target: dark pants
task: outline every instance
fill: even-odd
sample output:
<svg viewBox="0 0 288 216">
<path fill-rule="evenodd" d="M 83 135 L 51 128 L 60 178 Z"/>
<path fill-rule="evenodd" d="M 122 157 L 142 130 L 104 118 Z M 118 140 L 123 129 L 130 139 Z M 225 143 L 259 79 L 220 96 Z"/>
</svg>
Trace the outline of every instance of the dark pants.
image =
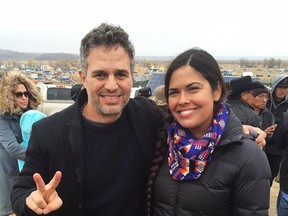
<svg viewBox="0 0 288 216">
<path fill-rule="evenodd" d="M 282 157 L 281 155 L 265 154 L 267 155 L 267 159 L 268 159 L 272 175 L 271 184 L 272 185 L 274 179 L 277 175 L 279 171 L 281 160 L 282 162 Z"/>
</svg>

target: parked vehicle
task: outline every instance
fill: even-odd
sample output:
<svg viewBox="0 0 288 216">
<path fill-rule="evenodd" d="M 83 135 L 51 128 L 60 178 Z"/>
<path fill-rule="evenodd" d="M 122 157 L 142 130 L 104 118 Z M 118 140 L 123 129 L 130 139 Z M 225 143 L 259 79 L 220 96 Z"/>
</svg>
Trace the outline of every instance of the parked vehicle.
<svg viewBox="0 0 288 216">
<path fill-rule="evenodd" d="M 130 98 L 133 98 L 137 96 L 138 94 L 138 92 L 141 87 L 132 87 L 131 94 L 130 93 Z"/>
<path fill-rule="evenodd" d="M 253 72 L 249 71 L 245 71 L 247 72 L 243 72 L 242 75 L 243 76 L 249 76 L 253 77 Z"/>
<path fill-rule="evenodd" d="M 150 97 L 152 94 L 151 88 L 149 87 L 144 87 L 138 86 L 140 87 L 132 87 L 131 94 L 130 93 L 130 98 L 135 98 L 133 97 L 139 96 Z"/>
<path fill-rule="evenodd" d="M 74 103 L 74 101 L 72 100 L 70 92 L 71 86 L 52 84 L 46 84 L 42 82 L 37 82 L 37 86 L 43 98 L 43 102 L 44 103 L 39 106 L 38 110 L 42 112 L 48 116 L 60 111 Z"/>
</svg>

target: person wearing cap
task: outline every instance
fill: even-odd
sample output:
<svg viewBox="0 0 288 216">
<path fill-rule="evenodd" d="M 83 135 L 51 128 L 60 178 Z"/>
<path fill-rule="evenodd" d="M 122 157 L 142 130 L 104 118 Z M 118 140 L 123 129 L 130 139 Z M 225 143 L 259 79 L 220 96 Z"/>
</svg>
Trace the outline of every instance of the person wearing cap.
<svg viewBox="0 0 288 216">
<path fill-rule="evenodd" d="M 269 98 L 269 92 L 267 88 L 263 85 L 263 88 L 254 89 L 253 92 L 254 99 L 252 103 L 252 106 L 256 114 L 258 115 L 260 123 L 261 128 L 266 134 L 266 144 L 263 150 L 264 150 L 266 154 L 266 149 L 269 153 L 269 149 L 271 148 L 271 143 L 270 141 L 273 134 L 277 125 L 276 123 L 275 125 L 275 119 L 273 113 L 267 109 L 266 105 Z M 274 165 L 269 163 L 270 167 L 270 168 Z M 271 179 L 271 186 L 273 182 Z"/>
<path fill-rule="evenodd" d="M 278 124 L 281 120 L 283 117 L 283 113 L 287 112 L 288 108 L 288 75 L 284 74 L 279 74 L 281 75 L 277 75 L 272 83 L 271 87 L 270 96 L 266 106 L 273 114 L 275 118 L 275 122 L 278 126 Z M 274 145 L 272 145 L 267 148 L 266 149 L 266 154 L 268 158 L 269 163 L 271 167 L 272 176 L 272 180 L 276 177 L 279 171 L 279 167 L 281 162 L 284 151 L 285 150 L 279 149 Z"/>
<path fill-rule="evenodd" d="M 267 142 L 271 137 L 272 136 L 276 126 L 275 121 L 275 119 L 273 113 L 267 109 L 266 105 L 269 98 L 269 93 L 267 88 L 263 85 L 263 88 L 254 89 L 253 92 L 254 99 L 251 105 L 252 105 L 253 108 L 256 114 L 258 115 L 260 123 L 260 128 L 265 131 L 266 135 L 267 133 L 266 140 Z"/>
<path fill-rule="evenodd" d="M 227 104 L 229 104 L 235 114 L 239 119 L 243 125 L 249 125 L 260 128 L 260 122 L 258 117 L 251 106 L 252 103 L 254 99 L 253 93 L 253 89 L 261 88 L 262 84 L 258 82 L 252 82 L 252 80 L 251 76 L 244 76 L 239 78 L 233 79 L 230 83 L 230 89 L 231 91 L 229 96 L 228 97 Z"/>
</svg>

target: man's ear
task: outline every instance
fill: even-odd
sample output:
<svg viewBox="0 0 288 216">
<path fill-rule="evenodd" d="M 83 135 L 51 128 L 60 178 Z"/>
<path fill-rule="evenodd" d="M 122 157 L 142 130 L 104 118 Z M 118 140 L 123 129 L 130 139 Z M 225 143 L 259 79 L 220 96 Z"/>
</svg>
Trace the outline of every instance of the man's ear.
<svg viewBox="0 0 288 216">
<path fill-rule="evenodd" d="M 86 84 L 86 76 L 83 71 L 79 70 L 78 73 L 79 76 L 82 84 L 85 89 L 86 85 L 85 87 Z"/>
</svg>

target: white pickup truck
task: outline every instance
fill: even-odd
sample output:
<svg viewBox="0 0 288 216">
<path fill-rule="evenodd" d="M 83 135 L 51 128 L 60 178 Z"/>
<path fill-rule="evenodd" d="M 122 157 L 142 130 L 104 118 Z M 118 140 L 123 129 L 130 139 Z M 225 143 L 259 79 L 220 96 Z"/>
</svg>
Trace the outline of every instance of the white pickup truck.
<svg viewBox="0 0 288 216">
<path fill-rule="evenodd" d="M 69 106 L 75 102 L 71 99 L 71 95 L 70 92 L 71 86 L 52 84 L 46 84 L 42 82 L 37 82 L 37 87 L 41 94 L 43 99 L 43 103 L 39 106 L 38 110 L 42 112 L 48 116 L 53 114 Z"/>
</svg>

